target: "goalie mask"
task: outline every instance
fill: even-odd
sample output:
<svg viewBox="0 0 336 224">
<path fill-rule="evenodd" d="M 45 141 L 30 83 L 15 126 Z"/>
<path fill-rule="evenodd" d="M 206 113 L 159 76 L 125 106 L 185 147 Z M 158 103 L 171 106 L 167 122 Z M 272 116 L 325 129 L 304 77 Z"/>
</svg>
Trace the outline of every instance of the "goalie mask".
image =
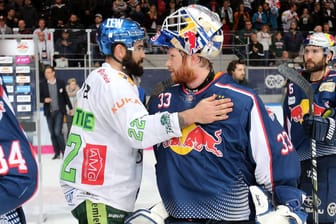
<svg viewBox="0 0 336 224">
<path fill-rule="evenodd" d="M 194 4 L 179 9 L 167 17 L 164 21 L 161 29 L 155 36 L 151 38 L 151 44 L 158 46 L 162 46 L 179 49 L 189 55 L 194 54 L 199 54 L 199 56 L 209 59 L 216 57 L 222 51 L 223 37 L 222 24 L 217 14 L 202 6 Z"/>
<path fill-rule="evenodd" d="M 116 18 L 109 18 L 102 22 L 97 31 L 97 42 L 99 46 L 101 53 L 105 55 L 112 55 L 112 48 L 115 43 L 121 43 L 126 46 L 128 50 L 133 50 L 133 45 L 136 41 L 145 39 L 145 33 L 144 29 L 140 27 L 140 25 L 136 22 L 128 19 Z"/>
</svg>

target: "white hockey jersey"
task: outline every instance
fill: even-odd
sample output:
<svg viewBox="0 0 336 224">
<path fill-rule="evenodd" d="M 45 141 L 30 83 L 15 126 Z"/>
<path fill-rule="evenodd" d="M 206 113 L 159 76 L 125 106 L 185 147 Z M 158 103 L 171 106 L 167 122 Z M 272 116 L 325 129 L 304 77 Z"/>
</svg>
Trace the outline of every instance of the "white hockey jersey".
<svg viewBox="0 0 336 224">
<path fill-rule="evenodd" d="M 140 101 L 137 87 L 127 75 L 114 69 L 105 62 L 102 67 L 92 71 L 77 94 L 78 102 L 67 144 L 65 151 L 63 164 L 61 170 L 60 181 L 69 206 L 76 206 L 84 200 L 89 199 L 94 202 L 103 203 L 118 209 L 132 212 L 140 184 L 142 173 L 142 149 L 177 136 L 181 136 L 177 113 L 160 113 L 149 116 L 145 107 Z"/>
</svg>

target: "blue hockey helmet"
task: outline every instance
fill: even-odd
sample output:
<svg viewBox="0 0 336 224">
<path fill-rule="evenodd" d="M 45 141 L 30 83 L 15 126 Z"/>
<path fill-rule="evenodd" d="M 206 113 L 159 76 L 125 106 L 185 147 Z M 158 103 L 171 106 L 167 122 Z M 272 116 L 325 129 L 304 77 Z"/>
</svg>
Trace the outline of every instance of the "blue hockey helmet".
<svg viewBox="0 0 336 224">
<path fill-rule="evenodd" d="M 222 51 L 223 37 L 222 24 L 218 14 L 211 11 L 207 8 L 200 5 L 194 4 L 186 7 L 182 7 L 167 17 L 164 21 L 161 29 L 155 36 L 151 38 L 151 44 L 158 46 L 162 46 L 176 48 L 184 52 L 189 55 L 194 54 L 198 54 L 203 57 L 210 59 L 215 57 Z"/>
<path fill-rule="evenodd" d="M 102 22 L 102 23 L 99 27 L 97 33 L 97 42 L 99 46 L 101 52 L 105 55 L 112 55 L 112 48 L 113 44 L 118 43 L 124 43 L 128 50 L 133 50 L 133 45 L 136 41 L 145 39 L 145 32 L 143 28 L 141 28 L 139 24 L 133 20 L 120 18 L 109 18 Z"/>
</svg>

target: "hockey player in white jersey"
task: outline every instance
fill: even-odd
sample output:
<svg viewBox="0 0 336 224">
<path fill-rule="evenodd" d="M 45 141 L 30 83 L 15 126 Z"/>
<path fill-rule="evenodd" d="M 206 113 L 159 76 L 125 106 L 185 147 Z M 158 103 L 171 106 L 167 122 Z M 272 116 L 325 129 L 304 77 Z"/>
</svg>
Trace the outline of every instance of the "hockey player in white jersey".
<svg viewBox="0 0 336 224">
<path fill-rule="evenodd" d="M 77 109 L 74 115 L 72 126 L 66 146 L 63 164 L 61 170 L 60 181 L 68 204 L 73 207 L 72 214 L 78 219 L 79 223 L 108 223 L 119 224 L 124 223 L 125 216 L 134 209 L 135 202 L 140 185 L 142 173 L 142 149 L 171 138 L 181 136 L 181 128 L 195 122 L 202 123 L 209 123 L 227 118 L 227 113 L 231 111 L 232 104 L 229 99 L 215 100 L 215 96 L 209 97 L 193 108 L 180 113 L 160 113 L 149 116 L 145 107 L 140 101 L 137 87 L 128 74 L 136 75 L 142 71 L 141 62 L 145 56 L 143 39 L 145 34 L 143 29 L 135 22 L 127 19 L 109 18 L 102 23 L 98 30 L 97 40 L 101 51 L 106 57 L 105 62 L 102 66 L 91 72 L 78 93 Z"/>
</svg>

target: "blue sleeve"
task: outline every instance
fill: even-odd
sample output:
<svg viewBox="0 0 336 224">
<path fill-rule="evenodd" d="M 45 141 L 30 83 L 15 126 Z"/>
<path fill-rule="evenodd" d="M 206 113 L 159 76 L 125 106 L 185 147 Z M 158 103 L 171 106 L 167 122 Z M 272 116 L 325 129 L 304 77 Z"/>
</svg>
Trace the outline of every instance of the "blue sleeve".
<svg viewBox="0 0 336 224">
<path fill-rule="evenodd" d="M 34 153 L 30 144 L 19 124 L 9 104 L 8 99 L 5 95 L 4 91 L 0 91 L 0 196 L 1 200 L 0 207 L 0 214 L 3 214 L 25 203 L 37 190 L 38 174 L 38 168 Z M 0 89 L 4 89 L 3 88 L 0 81 Z"/>
<path fill-rule="evenodd" d="M 251 123 L 250 134 L 252 154 L 256 163 L 256 169 L 255 173 L 257 182 L 260 185 L 264 185 L 269 191 L 273 191 L 274 187 L 278 185 L 282 185 L 297 186 L 297 182 L 300 175 L 300 164 L 298 156 L 290 139 L 289 136 L 278 121 L 275 114 L 271 111 L 266 109 L 260 98 L 258 96 L 255 104 L 256 104 L 252 110 L 251 115 Z"/>
</svg>

